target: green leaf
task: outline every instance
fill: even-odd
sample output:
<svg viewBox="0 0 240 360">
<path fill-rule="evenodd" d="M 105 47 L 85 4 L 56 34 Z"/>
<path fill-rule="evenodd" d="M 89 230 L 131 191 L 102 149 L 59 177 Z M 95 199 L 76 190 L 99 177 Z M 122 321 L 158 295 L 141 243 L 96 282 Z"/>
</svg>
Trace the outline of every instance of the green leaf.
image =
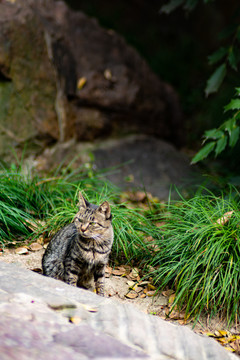
<svg viewBox="0 0 240 360">
<path fill-rule="evenodd" d="M 226 56 L 227 52 L 228 52 L 227 48 L 223 47 L 220 48 L 211 55 L 208 58 L 209 65 L 213 65 L 214 64 L 220 60 L 225 56 Z"/>
<path fill-rule="evenodd" d="M 227 135 L 223 135 L 217 142 L 215 150 L 215 154 L 216 156 L 220 154 L 225 148 L 227 144 Z"/>
<path fill-rule="evenodd" d="M 221 127 L 226 131 L 228 131 L 229 135 L 230 137 L 231 135 L 231 133 L 234 128 L 237 125 L 235 124 L 236 122 L 234 118 L 232 118 L 228 120 L 223 123 Z"/>
<path fill-rule="evenodd" d="M 217 139 L 222 137 L 224 133 L 222 133 L 224 132 L 218 129 L 213 129 L 205 131 L 204 136 L 207 139 L 205 140 L 212 139 Z"/>
<path fill-rule="evenodd" d="M 205 91 L 206 96 L 207 96 L 212 93 L 217 92 L 217 91 L 222 83 L 224 78 L 226 74 L 226 64 L 223 64 L 218 67 L 208 80 L 207 83 L 207 85 Z"/>
<path fill-rule="evenodd" d="M 233 70 L 237 71 L 237 66 L 238 60 L 236 56 L 233 48 L 231 46 L 230 52 L 229 50 L 228 61 Z"/>
<path fill-rule="evenodd" d="M 236 126 L 232 131 L 229 139 L 229 143 L 230 147 L 234 147 L 236 144 L 239 138 L 239 134 L 240 130 L 239 126 Z"/>
<path fill-rule="evenodd" d="M 170 0 L 167 4 L 162 6 L 160 10 L 162 12 L 168 14 L 175 10 L 175 9 L 183 4 L 184 0 Z"/>
<path fill-rule="evenodd" d="M 194 164 L 206 158 L 214 148 L 216 144 L 213 140 L 212 142 L 207 143 L 204 147 L 202 147 L 198 153 L 194 156 L 191 162 L 191 164 Z"/>
<path fill-rule="evenodd" d="M 224 107 L 225 112 L 226 111 L 231 110 L 239 110 L 240 108 L 240 99 L 232 99 L 229 104 Z"/>
</svg>

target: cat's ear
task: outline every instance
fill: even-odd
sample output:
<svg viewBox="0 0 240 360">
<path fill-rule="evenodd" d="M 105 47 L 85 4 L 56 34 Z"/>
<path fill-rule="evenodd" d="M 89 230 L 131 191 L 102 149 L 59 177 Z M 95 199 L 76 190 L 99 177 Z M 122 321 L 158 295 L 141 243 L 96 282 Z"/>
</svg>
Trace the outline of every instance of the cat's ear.
<svg viewBox="0 0 240 360">
<path fill-rule="evenodd" d="M 98 211 L 104 214 L 105 214 L 106 219 L 111 219 L 111 211 L 109 203 L 106 201 L 105 201 L 99 206 Z"/>
<path fill-rule="evenodd" d="M 81 193 L 80 190 L 78 194 L 78 199 L 79 201 L 77 205 L 78 205 L 80 209 L 82 207 L 86 208 L 88 204 L 88 203 Z"/>
</svg>

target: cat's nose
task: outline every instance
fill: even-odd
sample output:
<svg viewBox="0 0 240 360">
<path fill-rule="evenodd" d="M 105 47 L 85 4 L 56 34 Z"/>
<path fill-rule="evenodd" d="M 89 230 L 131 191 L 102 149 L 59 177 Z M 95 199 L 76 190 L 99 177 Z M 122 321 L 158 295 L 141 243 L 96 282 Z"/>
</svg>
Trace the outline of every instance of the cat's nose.
<svg viewBox="0 0 240 360">
<path fill-rule="evenodd" d="M 84 223 L 81 227 L 81 231 L 84 232 L 86 231 L 89 225 L 87 222 L 85 225 Z"/>
</svg>

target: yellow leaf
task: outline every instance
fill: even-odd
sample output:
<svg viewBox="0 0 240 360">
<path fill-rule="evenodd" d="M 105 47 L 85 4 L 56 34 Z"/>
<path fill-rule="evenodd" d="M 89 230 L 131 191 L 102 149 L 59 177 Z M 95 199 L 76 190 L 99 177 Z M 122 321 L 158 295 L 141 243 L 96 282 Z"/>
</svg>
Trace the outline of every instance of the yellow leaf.
<svg viewBox="0 0 240 360">
<path fill-rule="evenodd" d="M 77 325 L 81 322 L 81 318 L 78 316 L 73 316 L 69 318 L 70 322 L 76 325 Z"/>
<path fill-rule="evenodd" d="M 84 87 L 87 81 L 88 80 L 84 77 L 82 77 L 78 80 L 77 84 L 77 88 L 80 90 Z"/>
<path fill-rule="evenodd" d="M 224 337 L 216 339 L 222 344 L 226 344 L 230 342 L 229 341 L 228 338 Z"/>
<path fill-rule="evenodd" d="M 216 335 L 210 332 L 206 332 L 208 333 L 204 333 L 205 335 L 211 337 L 215 337 Z"/>
<path fill-rule="evenodd" d="M 173 304 L 173 303 L 175 299 L 175 293 L 171 294 L 168 300 L 169 304 Z"/>
<path fill-rule="evenodd" d="M 228 336 L 229 334 L 229 332 L 225 330 L 219 330 L 217 331 L 221 334 L 220 335 L 224 336 Z"/>
<path fill-rule="evenodd" d="M 148 284 L 147 286 L 148 290 L 156 290 L 156 287 L 153 285 L 149 283 Z"/>
<path fill-rule="evenodd" d="M 224 347 L 224 349 L 228 350 L 226 351 L 234 352 L 235 350 L 231 347 Z"/>
</svg>

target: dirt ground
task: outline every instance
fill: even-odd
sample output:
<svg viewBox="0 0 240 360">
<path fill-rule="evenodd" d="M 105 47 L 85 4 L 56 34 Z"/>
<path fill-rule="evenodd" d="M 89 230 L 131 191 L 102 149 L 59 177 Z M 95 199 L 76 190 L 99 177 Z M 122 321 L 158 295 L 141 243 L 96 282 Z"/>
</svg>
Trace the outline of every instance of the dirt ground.
<svg viewBox="0 0 240 360">
<path fill-rule="evenodd" d="M 139 269 L 123 265 L 115 268 L 107 267 L 105 287 L 105 296 L 110 297 L 118 301 L 126 303 L 130 303 L 137 307 L 143 312 L 159 316 L 167 321 L 182 325 L 189 327 L 198 333 L 213 337 L 218 342 L 230 351 L 240 354 L 240 325 L 237 324 L 229 329 L 225 321 L 218 318 L 210 319 L 206 317 L 201 317 L 195 324 L 193 320 L 185 318 L 185 313 L 173 310 L 170 314 L 171 304 L 174 298 L 174 294 L 172 290 L 163 291 L 159 294 L 155 295 L 156 289 L 151 283 L 151 279 L 141 281 L 139 274 Z M 4 252 L 0 252 L 0 260 L 9 263 L 13 263 L 28 269 L 41 273 L 41 260 L 45 249 L 36 243 L 26 247 L 5 249 Z"/>
</svg>

